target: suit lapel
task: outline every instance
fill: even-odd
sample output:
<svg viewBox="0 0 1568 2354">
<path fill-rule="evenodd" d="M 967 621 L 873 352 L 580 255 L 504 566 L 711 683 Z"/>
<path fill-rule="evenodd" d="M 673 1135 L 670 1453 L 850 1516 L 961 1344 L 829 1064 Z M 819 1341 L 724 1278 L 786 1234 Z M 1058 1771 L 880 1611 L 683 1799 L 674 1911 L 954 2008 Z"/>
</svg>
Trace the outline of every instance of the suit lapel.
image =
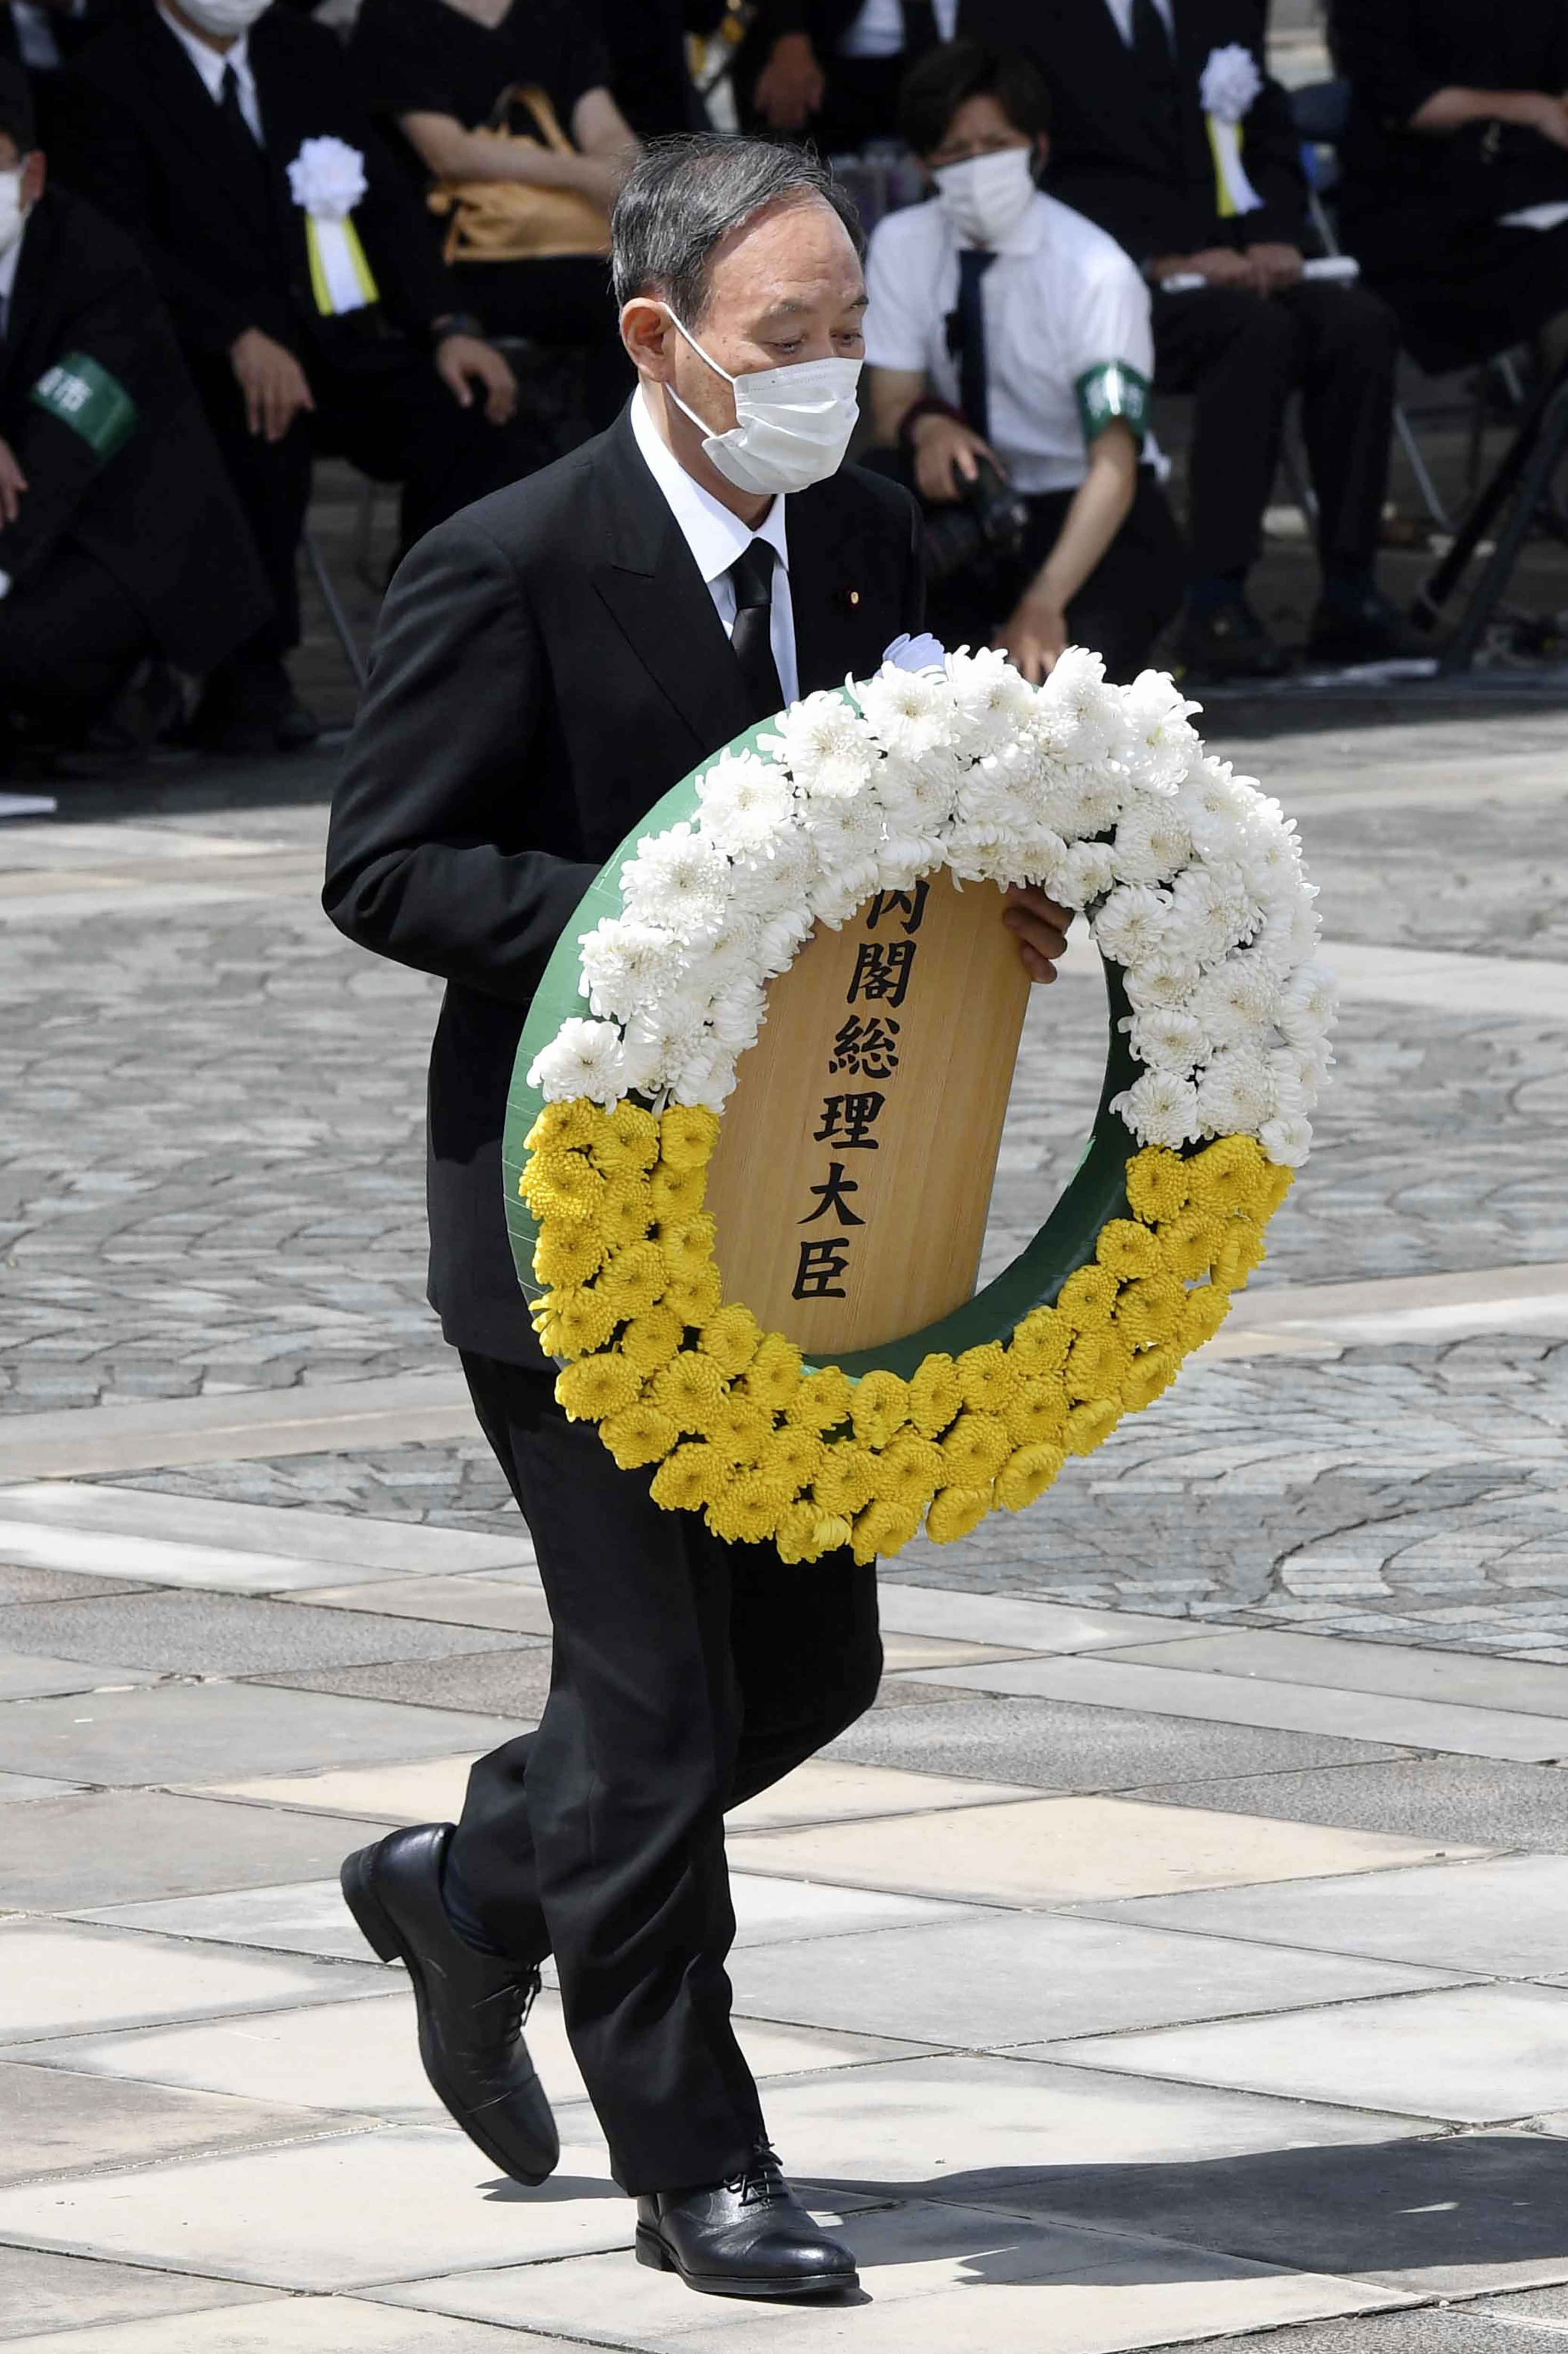
<svg viewBox="0 0 1568 2354">
<path fill-rule="evenodd" d="M 800 694 L 842 685 L 845 676 L 863 676 L 877 667 L 889 635 L 882 599 L 857 554 L 832 481 L 814 491 L 799 493 L 790 499 L 788 511 L 789 579 Z"/>
<path fill-rule="evenodd" d="M 150 9 L 142 48 L 143 67 L 154 97 L 155 110 L 170 133 L 184 142 L 201 161 L 204 188 L 255 228 L 267 224 L 260 196 L 260 183 L 253 186 L 248 174 L 233 170 L 228 131 L 196 67 L 166 25 Z"/>
<path fill-rule="evenodd" d="M 6 318 L 5 336 L 0 341 L 0 386 L 8 386 L 19 372 L 25 376 L 35 356 L 29 349 L 34 328 L 40 316 L 50 285 L 49 255 L 53 240 L 53 214 L 47 196 L 33 210 L 26 223 Z M 39 374 L 48 361 L 39 359 L 37 367 Z"/>
</svg>

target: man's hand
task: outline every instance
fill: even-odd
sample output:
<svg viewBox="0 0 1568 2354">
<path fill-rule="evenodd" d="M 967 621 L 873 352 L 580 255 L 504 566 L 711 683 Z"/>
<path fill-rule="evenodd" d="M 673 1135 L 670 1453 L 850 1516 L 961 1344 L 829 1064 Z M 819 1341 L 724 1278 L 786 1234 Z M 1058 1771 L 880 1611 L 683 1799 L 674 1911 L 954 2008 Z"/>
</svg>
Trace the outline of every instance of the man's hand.
<svg viewBox="0 0 1568 2354">
<path fill-rule="evenodd" d="M 1172 276 L 1201 276 L 1211 285 L 1243 292 L 1259 292 L 1257 274 L 1248 257 L 1229 248 L 1214 248 L 1185 255 L 1159 256 L 1150 266 L 1150 275 L 1157 284 Z"/>
<path fill-rule="evenodd" d="M 1065 612 L 1053 596 L 1035 588 L 1027 592 L 993 638 L 993 645 L 1002 650 L 1025 678 L 1037 684 L 1047 677 L 1069 642 Z"/>
<path fill-rule="evenodd" d="M 1261 281 L 1258 291 L 1266 295 L 1300 284 L 1304 270 L 1304 256 L 1297 247 L 1280 243 L 1260 243 L 1247 247 L 1245 257 L 1253 265 Z"/>
<path fill-rule="evenodd" d="M 22 497 L 28 488 L 27 481 L 9 443 L 0 439 L 0 523 L 9 525 L 16 520 Z"/>
<path fill-rule="evenodd" d="M 436 345 L 433 358 L 436 368 L 461 407 L 471 408 L 474 397 L 471 386 L 477 382 L 485 394 L 485 416 L 493 425 L 508 423 L 517 408 L 517 379 L 503 355 L 486 341 L 459 333 L 443 337 Z"/>
<path fill-rule="evenodd" d="M 976 480 L 979 456 L 986 459 L 1005 477 L 1005 469 L 984 439 L 959 419 L 930 411 L 916 419 L 911 437 L 915 456 L 916 483 L 923 497 L 933 503 L 954 503 L 962 494 L 954 470 L 965 483 Z"/>
<path fill-rule="evenodd" d="M 1072 913 L 1051 901 L 1039 887 L 1011 886 L 1007 891 L 1003 922 L 1017 935 L 1021 959 L 1033 981 L 1047 984 L 1055 979 L 1055 965 L 1065 951 L 1067 929 L 1072 920 Z"/>
<path fill-rule="evenodd" d="M 821 110 L 826 81 L 809 37 L 801 32 L 784 35 L 776 42 L 753 91 L 753 102 L 774 130 L 798 132 L 805 126 L 808 117 Z"/>
<path fill-rule="evenodd" d="M 291 352 L 257 328 L 245 331 L 229 348 L 230 364 L 244 396 L 248 428 L 251 434 L 263 436 L 270 443 L 282 440 L 301 410 L 313 410 L 315 405 L 304 372 Z"/>
<path fill-rule="evenodd" d="M 1568 148 L 1568 98 L 1559 98 L 1544 92 L 1528 91 L 1511 94 L 1510 101 L 1510 112 L 1505 119 L 1533 130 L 1559 148 Z"/>
</svg>

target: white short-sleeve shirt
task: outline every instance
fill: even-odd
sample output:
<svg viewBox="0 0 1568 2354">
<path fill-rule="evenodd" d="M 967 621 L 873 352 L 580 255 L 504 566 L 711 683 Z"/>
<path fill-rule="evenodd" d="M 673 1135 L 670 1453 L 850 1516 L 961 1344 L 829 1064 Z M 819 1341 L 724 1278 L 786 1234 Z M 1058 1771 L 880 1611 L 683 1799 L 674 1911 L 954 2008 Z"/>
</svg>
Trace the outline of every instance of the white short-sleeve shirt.
<svg viewBox="0 0 1568 2354">
<path fill-rule="evenodd" d="M 990 437 L 1015 487 L 1027 494 L 1076 488 L 1086 476 L 1088 443 L 1118 416 L 1145 442 L 1153 351 L 1149 292 L 1132 260 L 1108 234 L 1060 202 L 1038 191 L 1019 226 L 1001 246 L 982 281 Z M 866 358 L 871 366 L 925 375 L 937 396 L 957 404 L 960 394 L 958 360 L 948 348 L 948 323 L 959 301 L 960 239 L 937 204 L 930 201 L 890 214 L 876 227 L 867 258 Z"/>
</svg>

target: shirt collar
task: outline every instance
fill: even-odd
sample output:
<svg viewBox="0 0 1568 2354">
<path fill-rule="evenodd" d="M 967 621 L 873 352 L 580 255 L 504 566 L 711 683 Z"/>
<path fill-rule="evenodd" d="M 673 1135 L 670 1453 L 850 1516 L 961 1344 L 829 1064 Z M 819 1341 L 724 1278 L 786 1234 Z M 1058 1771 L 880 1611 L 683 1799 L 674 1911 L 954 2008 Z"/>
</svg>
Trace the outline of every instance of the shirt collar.
<svg viewBox="0 0 1568 2354">
<path fill-rule="evenodd" d="M 631 402 L 631 427 L 639 449 L 685 539 L 705 585 L 723 576 L 756 537 L 768 542 L 787 569 L 786 496 L 776 495 L 763 521 L 753 530 L 687 473 L 658 431 L 650 409 L 648 387 L 641 385 Z"/>
<path fill-rule="evenodd" d="M 12 300 L 16 274 L 32 215 L 37 207 L 30 207 L 23 223 L 21 233 L 0 259 L 0 302 L 8 306 Z"/>
<path fill-rule="evenodd" d="M 1011 257 L 1030 255 L 1041 249 L 1048 240 L 1050 228 L 1050 207 L 1042 191 L 1036 189 L 1028 207 L 1011 231 L 991 249 L 998 255 Z M 960 239 L 945 215 L 933 206 L 941 217 L 949 249 L 954 251 L 971 249 L 969 241 Z"/>
<path fill-rule="evenodd" d="M 242 82 L 249 77 L 248 33 L 242 33 L 227 51 L 217 51 L 178 22 L 159 0 L 158 16 L 189 57 L 215 101 L 220 99 L 225 68 L 232 64 Z"/>
</svg>

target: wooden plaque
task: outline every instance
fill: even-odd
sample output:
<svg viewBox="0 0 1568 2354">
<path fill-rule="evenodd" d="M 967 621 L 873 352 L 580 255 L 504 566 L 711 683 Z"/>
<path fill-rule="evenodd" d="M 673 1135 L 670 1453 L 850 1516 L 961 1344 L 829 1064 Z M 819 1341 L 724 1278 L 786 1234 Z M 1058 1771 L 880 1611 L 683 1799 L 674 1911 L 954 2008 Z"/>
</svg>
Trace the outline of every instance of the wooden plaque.
<svg viewBox="0 0 1568 2354">
<path fill-rule="evenodd" d="M 786 1333 L 817 1361 L 882 1344 L 922 1329 L 969 1299 L 975 1287 L 996 1162 L 1030 982 L 997 889 L 985 884 L 959 887 L 943 869 L 908 893 L 877 895 L 837 931 L 819 926 L 789 970 L 768 985 L 768 1016 L 758 1043 L 741 1060 L 709 1177 L 708 1205 L 715 1214 L 726 1299 L 745 1301 L 767 1330 Z"/>
</svg>

